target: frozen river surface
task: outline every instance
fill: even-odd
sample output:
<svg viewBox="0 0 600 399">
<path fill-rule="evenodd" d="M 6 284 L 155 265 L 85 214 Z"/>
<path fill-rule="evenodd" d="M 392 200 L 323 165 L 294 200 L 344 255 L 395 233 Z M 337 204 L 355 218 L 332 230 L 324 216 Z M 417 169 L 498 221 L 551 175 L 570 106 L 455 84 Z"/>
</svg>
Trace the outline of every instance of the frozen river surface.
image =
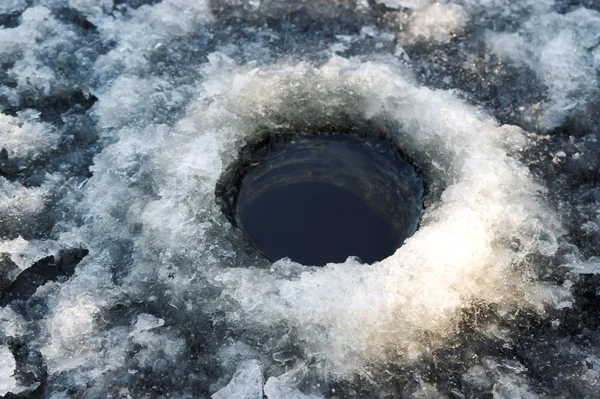
<svg viewBox="0 0 600 399">
<path fill-rule="evenodd" d="M 600 398 L 600 2 L 593 0 L 69 0 L 0 0 L 0 395 L 9 398 L 212 398 L 217 399 L 390 398 Z M 323 266 L 300 264 L 286 258 L 273 262 L 258 254 L 223 212 L 219 186 L 248 144 L 263 136 L 364 128 L 376 129 L 408 158 L 425 182 L 424 211 L 417 231 L 384 260 L 364 264 L 356 257 Z M 390 210 L 388 223 L 397 223 L 397 215 Z"/>
</svg>

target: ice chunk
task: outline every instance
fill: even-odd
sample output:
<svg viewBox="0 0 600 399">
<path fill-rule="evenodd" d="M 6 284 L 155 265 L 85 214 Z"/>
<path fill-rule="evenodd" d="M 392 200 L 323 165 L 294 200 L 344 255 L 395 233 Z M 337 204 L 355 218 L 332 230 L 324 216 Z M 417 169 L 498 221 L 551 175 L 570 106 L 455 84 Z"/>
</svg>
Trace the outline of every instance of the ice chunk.
<svg viewBox="0 0 600 399">
<path fill-rule="evenodd" d="M 28 4 L 28 0 L 5 0 L 1 2 L 0 3 L 0 14 L 9 14 L 9 13 L 21 11 L 26 8 Z"/>
<path fill-rule="evenodd" d="M 237 366 L 243 363 L 247 363 L 259 357 L 259 352 L 247 345 L 241 342 L 234 342 L 234 343 L 219 350 L 219 357 L 221 365 L 224 369 L 228 370 L 232 373 L 237 370 Z"/>
<path fill-rule="evenodd" d="M 598 31 L 597 27 L 600 22 L 600 13 L 585 8 L 581 8 L 563 15 L 555 13 L 535 14 L 525 23 L 519 32 L 488 33 L 487 44 L 492 51 L 518 65 L 525 65 L 533 70 L 549 89 L 547 102 L 538 116 L 527 116 L 537 118 L 538 127 L 547 130 L 561 125 L 570 117 L 578 117 L 584 120 L 586 110 L 598 95 L 598 83 L 594 58 L 591 50 L 598 44 Z"/>
<path fill-rule="evenodd" d="M 228 399 L 232 398 L 241 399 L 263 399 L 263 379 L 261 365 L 257 360 L 251 360 L 240 364 L 236 372 L 227 386 L 221 389 L 212 395 L 212 399 Z"/>
<path fill-rule="evenodd" d="M 99 23 L 98 29 L 102 32 L 104 40 L 117 43 L 114 49 L 98 58 L 95 67 L 101 76 L 114 77 L 115 71 L 119 70 L 124 75 L 143 72 L 147 73 L 152 66 L 149 55 L 165 51 L 167 44 L 178 38 L 193 34 L 200 28 L 213 20 L 208 0 L 164 0 L 157 4 L 127 11 L 128 18 L 124 19 L 105 18 L 103 23 Z"/>
<path fill-rule="evenodd" d="M 377 3 L 383 4 L 388 7 L 393 8 L 402 8 L 417 9 L 425 6 L 431 3 L 433 0 L 376 0 Z"/>
<path fill-rule="evenodd" d="M 412 43 L 421 41 L 439 43 L 448 43 L 455 37 L 461 34 L 468 21 L 468 17 L 465 10 L 462 6 L 455 4 L 436 3 L 438 2 L 419 9 L 415 11 L 411 18 L 405 33 L 400 36 L 406 43 Z"/>
<path fill-rule="evenodd" d="M 97 355 L 98 348 L 97 343 L 92 337 L 95 324 L 95 317 L 100 310 L 92 298 L 88 294 L 73 298 L 63 299 L 55 310 L 49 322 L 49 327 L 51 339 L 41 351 L 47 359 L 49 372 L 52 373 L 76 367 L 91 357 Z"/>
<path fill-rule="evenodd" d="M 54 132 L 52 128 L 44 123 L 24 121 L 19 118 L 9 116 L 4 114 L 0 114 L 0 149 L 5 148 L 10 157 L 21 157 L 36 156 L 49 151 L 55 148 L 61 136 Z"/>
<path fill-rule="evenodd" d="M 111 13 L 113 5 L 113 0 L 68 0 L 69 6 L 78 11 L 89 18 L 92 22 L 99 23 L 104 13 Z"/>
<path fill-rule="evenodd" d="M 186 348 L 185 341 L 181 338 L 175 336 L 167 330 L 163 333 L 156 330 L 141 331 L 131 337 L 131 341 L 139 345 L 134 357 L 139 363 L 140 367 L 150 367 L 159 372 L 164 372 L 170 367 L 175 366 L 180 359 Z"/>
<path fill-rule="evenodd" d="M 26 323 L 22 316 L 13 311 L 10 307 L 2 307 L 0 310 L 0 331 L 7 337 L 19 337 L 25 333 Z"/>
<path fill-rule="evenodd" d="M 156 317 L 146 313 L 138 315 L 134 328 L 130 334 L 130 335 L 134 335 L 140 332 L 150 330 L 164 325 L 164 320 Z"/>
<path fill-rule="evenodd" d="M 293 369 L 277 377 L 270 377 L 265 384 L 264 389 L 265 396 L 269 399 L 321 399 L 323 396 L 311 395 L 305 394 L 298 390 L 297 386 L 305 371 L 303 367 L 298 367 L 300 368 Z"/>
<path fill-rule="evenodd" d="M 574 272 L 580 274 L 600 274 L 600 257 L 591 257 L 583 261 L 577 261 L 563 266 L 567 267 Z"/>
<path fill-rule="evenodd" d="M 0 177 L 0 213 L 3 217 L 4 227 L 22 225 L 22 220 L 29 220 L 32 216 L 36 215 L 44 209 L 47 202 L 50 188 L 54 185 L 51 176 L 45 184 L 39 187 L 34 187 L 28 188 L 17 182 L 12 182 L 1 176 Z M 20 231 L 16 227 L 14 231 Z"/>
<path fill-rule="evenodd" d="M 13 355 L 8 346 L 2 345 L 0 348 L 0 396 L 3 396 L 11 392 L 17 388 L 17 382 L 14 376 L 16 369 L 16 362 Z"/>
<path fill-rule="evenodd" d="M 63 303 L 54 315 L 52 319 L 52 333 L 57 342 L 66 347 L 76 348 L 78 338 L 90 333 L 93 331 L 94 323 L 94 317 L 99 310 L 90 296 L 83 296 L 78 298 L 74 299 L 72 303 Z"/>
<path fill-rule="evenodd" d="M 0 244 L 0 253 L 4 252 L 10 254 L 12 261 L 22 270 L 29 268 L 32 264 L 41 259 L 48 256 L 55 256 L 60 248 L 59 244 L 54 241 L 46 240 L 36 240 L 26 241 L 21 237 L 15 238 L 17 239 L 5 241 Z"/>
</svg>

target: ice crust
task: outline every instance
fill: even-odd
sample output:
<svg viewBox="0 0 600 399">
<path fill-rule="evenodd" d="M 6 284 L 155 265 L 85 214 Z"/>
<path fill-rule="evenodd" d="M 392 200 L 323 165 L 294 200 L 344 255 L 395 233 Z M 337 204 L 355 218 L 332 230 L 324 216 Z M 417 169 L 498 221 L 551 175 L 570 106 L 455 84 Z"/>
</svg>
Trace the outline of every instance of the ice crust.
<svg viewBox="0 0 600 399">
<path fill-rule="evenodd" d="M 362 1 L 164 1 L 13 0 L 0 4 L 0 15 L 16 15 L 0 28 L 0 260 L 1 289 L 12 289 L 19 275 L 48 255 L 69 263 L 64 249 L 84 248 L 90 251 L 68 279 L 51 279 L 31 290 L 32 295 L 0 306 L 0 394 L 28 395 L 40 386 L 42 397 L 147 397 L 277 399 L 335 397 L 598 397 L 600 335 L 591 315 L 600 285 L 595 279 L 600 272 L 600 190 L 598 186 L 598 83 L 600 14 L 594 9 L 573 6 L 561 11 L 550 1 L 469 0 L 445 2 L 382 0 L 377 5 Z M 232 226 L 216 203 L 215 186 L 246 142 L 264 131 L 300 132 L 330 125 L 358 126 L 368 123 L 384 132 L 411 159 L 427 183 L 426 209 L 418 232 L 390 257 L 368 267 L 351 257 L 344 263 L 317 267 L 281 260 L 271 264 L 251 251 L 244 236 Z"/>
</svg>

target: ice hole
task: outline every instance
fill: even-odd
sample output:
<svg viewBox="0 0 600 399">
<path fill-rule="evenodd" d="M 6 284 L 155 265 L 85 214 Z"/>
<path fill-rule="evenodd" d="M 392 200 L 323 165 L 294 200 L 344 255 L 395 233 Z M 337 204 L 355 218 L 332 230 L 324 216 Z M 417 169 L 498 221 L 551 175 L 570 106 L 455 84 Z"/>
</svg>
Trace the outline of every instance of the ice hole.
<svg viewBox="0 0 600 399">
<path fill-rule="evenodd" d="M 242 151 L 244 159 L 238 166 L 236 181 L 228 182 L 236 188 L 230 192 L 228 215 L 234 224 L 244 232 L 258 251 L 272 261 L 286 257 L 305 265 L 323 266 L 328 263 L 342 263 L 351 255 L 369 264 L 379 261 L 391 255 L 416 231 L 423 207 L 423 182 L 414 169 L 388 140 L 375 136 L 362 136 L 347 134 L 317 135 L 271 137 L 250 149 L 248 145 Z"/>
</svg>

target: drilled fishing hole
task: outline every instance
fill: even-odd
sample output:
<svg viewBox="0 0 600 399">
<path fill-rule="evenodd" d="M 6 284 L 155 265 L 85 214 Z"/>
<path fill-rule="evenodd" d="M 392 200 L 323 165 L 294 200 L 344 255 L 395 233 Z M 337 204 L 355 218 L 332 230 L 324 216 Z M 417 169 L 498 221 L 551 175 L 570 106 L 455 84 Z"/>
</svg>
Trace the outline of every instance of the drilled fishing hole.
<svg viewBox="0 0 600 399">
<path fill-rule="evenodd" d="M 285 257 L 305 265 L 321 265 L 344 262 L 351 255 L 366 263 L 374 263 L 391 255 L 416 231 L 423 209 L 423 182 L 411 164 L 407 162 L 387 139 L 376 136 L 362 136 L 346 134 L 269 137 L 259 145 L 246 146 L 241 153 L 244 159 L 237 167 L 234 179 L 226 183 L 234 188 L 218 190 L 218 195 L 226 196 L 224 209 L 231 221 L 244 232 L 257 250 L 273 262 Z"/>
</svg>

